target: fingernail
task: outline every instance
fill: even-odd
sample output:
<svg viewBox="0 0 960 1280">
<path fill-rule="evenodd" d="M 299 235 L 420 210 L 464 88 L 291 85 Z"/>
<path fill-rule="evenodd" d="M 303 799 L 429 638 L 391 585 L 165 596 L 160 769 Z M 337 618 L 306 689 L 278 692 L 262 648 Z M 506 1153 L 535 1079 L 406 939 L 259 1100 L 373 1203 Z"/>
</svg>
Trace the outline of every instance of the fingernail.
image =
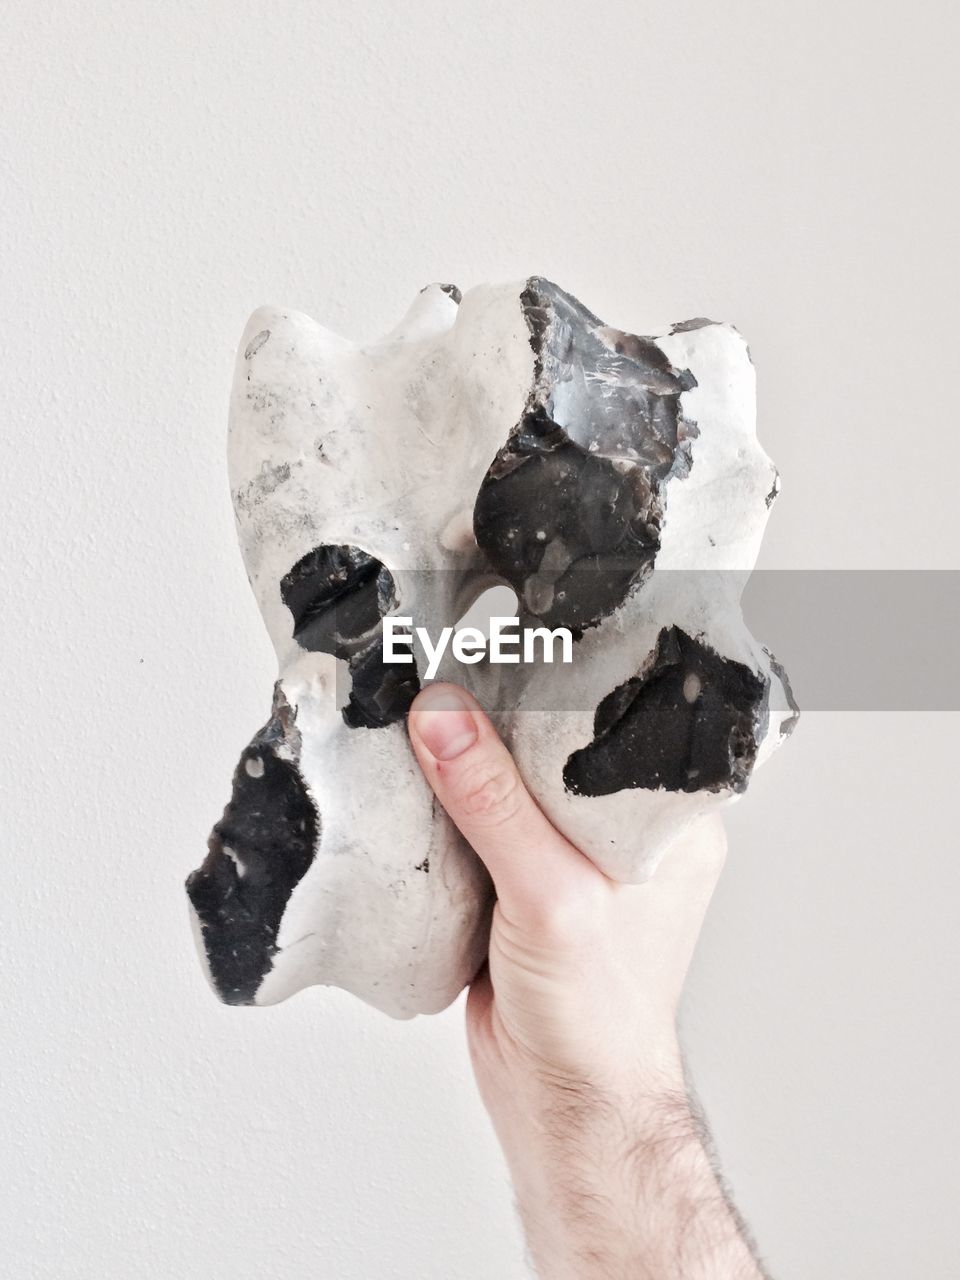
<svg viewBox="0 0 960 1280">
<path fill-rule="evenodd" d="M 478 736 L 477 727 L 469 704 L 458 690 L 447 687 L 428 688 L 418 696 L 413 713 L 416 733 L 434 758 L 444 761 L 453 759 L 460 755 L 476 742 Z"/>
</svg>

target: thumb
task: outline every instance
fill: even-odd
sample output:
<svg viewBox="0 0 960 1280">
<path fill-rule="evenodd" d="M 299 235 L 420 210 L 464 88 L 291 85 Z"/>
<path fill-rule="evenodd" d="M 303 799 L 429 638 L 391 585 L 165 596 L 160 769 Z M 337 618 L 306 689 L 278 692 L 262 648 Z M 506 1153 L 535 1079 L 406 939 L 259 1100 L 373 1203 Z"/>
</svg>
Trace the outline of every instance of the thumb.
<svg viewBox="0 0 960 1280">
<path fill-rule="evenodd" d="M 553 827 L 529 793 L 509 752 L 475 699 L 455 685 L 434 684 L 421 691 L 411 706 L 408 722 L 411 743 L 424 774 L 444 808 L 491 873 L 502 909 L 517 924 L 536 921 L 547 902 L 565 899 L 564 888 L 575 896 L 578 886 L 600 875 L 593 865 Z"/>
</svg>

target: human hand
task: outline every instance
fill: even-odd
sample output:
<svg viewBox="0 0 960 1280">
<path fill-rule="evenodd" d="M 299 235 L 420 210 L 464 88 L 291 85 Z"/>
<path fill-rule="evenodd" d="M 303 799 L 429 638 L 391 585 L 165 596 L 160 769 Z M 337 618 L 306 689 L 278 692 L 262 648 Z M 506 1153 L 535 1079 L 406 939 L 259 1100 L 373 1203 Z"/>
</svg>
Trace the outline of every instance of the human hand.
<svg viewBox="0 0 960 1280">
<path fill-rule="evenodd" d="M 425 775 L 445 809 L 486 865 L 497 889 L 487 964 L 471 986 L 467 1006 L 468 1039 L 477 1082 L 510 1166 L 533 1257 L 542 1277 L 620 1276 L 760 1277 L 738 1218 L 722 1191 L 705 1152 L 702 1127 L 688 1099 L 676 1031 L 677 1008 L 688 966 L 724 859 L 725 837 L 718 818 L 703 821 L 678 840 L 651 881 L 641 886 L 614 884 L 556 830 L 529 795 L 507 750 L 475 700 L 452 685 L 431 685 L 415 700 L 409 716 L 410 739 Z"/>
</svg>

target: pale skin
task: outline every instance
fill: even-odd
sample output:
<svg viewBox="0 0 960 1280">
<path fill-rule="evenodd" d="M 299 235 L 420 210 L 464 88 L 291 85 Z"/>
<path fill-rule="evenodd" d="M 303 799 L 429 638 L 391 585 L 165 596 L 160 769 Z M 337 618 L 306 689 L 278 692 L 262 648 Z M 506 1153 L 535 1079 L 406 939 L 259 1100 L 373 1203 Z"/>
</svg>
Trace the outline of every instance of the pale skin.
<svg viewBox="0 0 960 1280">
<path fill-rule="evenodd" d="M 717 1178 L 684 1076 L 676 1025 L 677 1007 L 700 929 L 724 860 L 725 838 L 719 819 L 704 820 L 674 844 L 651 881 L 639 886 L 620 885 L 608 879 L 555 829 L 528 793 L 514 763 L 478 703 L 453 685 L 429 685 L 415 700 L 409 716 L 410 740 L 425 775 L 443 806 L 490 871 L 497 893 L 487 964 L 471 986 L 467 1003 L 468 1040 L 477 1083 L 509 1165 L 534 1269 L 542 1280 L 765 1280 L 739 1217 Z"/>
</svg>

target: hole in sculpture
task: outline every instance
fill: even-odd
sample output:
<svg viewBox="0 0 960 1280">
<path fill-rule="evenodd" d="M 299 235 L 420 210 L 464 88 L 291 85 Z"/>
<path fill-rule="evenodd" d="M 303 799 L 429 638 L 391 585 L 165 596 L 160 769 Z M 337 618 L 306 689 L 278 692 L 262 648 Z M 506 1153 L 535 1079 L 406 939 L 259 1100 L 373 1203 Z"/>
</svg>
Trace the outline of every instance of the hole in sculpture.
<svg viewBox="0 0 960 1280">
<path fill-rule="evenodd" d="M 382 652 L 382 617 L 400 604 L 394 579 L 383 563 L 359 547 L 344 545 L 320 545 L 297 562 L 281 580 L 281 596 L 293 619 L 293 636 L 304 650 L 330 653 L 348 662 L 352 683 L 349 699 L 342 712 L 344 723 L 353 728 L 381 728 L 403 719 L 420 686 L 415 666 L 384 664 Z"/>
</svg>

